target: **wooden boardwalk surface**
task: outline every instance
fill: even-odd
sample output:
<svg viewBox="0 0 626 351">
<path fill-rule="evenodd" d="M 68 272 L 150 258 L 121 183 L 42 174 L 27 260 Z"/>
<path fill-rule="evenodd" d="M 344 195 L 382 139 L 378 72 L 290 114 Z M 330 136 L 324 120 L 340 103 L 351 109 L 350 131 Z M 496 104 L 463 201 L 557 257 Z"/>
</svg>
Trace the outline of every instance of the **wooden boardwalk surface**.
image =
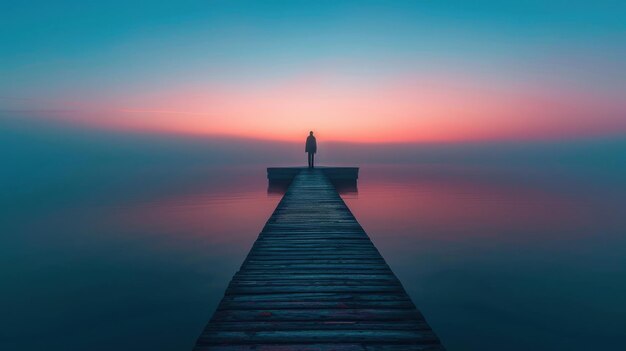
<svg viewBox="0 0 626 351">
<path fill-rule="evenodd" d="M 444 350 L 439 341 L 416 308 L 398 280 L 322 171 L 304 169 L 297 175 L 257 239 L 240 269 L 232 279 L 219 306 L 197 342 L 195 350 L 279 350 L 336 351 L 369 350 Z"/>
</svg>

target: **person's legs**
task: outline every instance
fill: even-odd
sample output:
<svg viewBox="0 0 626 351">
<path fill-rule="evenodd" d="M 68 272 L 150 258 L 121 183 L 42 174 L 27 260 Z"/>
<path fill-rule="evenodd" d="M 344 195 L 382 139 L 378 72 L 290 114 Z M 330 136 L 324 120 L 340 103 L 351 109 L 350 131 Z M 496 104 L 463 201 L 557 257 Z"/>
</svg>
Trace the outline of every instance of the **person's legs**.
<svg viewBox="0 0 626 351">
<path fill-rule="evenodd" d="M 308 167 L 311 168 L 312 166 L 312 153 L 307 153 L 308 157 Z"/>
<path fill-rule="evenodd" d="M 310 154 L 311 156 L 311 168 L 314 168 L 314 155 L 316 154 L 312 153 Z"/>
</svg>

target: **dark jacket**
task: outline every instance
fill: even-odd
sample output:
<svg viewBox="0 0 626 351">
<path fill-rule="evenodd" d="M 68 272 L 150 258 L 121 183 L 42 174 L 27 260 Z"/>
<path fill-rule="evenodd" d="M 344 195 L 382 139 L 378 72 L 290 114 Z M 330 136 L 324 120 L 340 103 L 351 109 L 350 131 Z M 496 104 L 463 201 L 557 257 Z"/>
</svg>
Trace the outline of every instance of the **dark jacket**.
<svg viewBox="0 0 626 351">
<path fill-rule="evenodd" d="M 316 139 L 314 136 L 310 135 L 309 135 L 306 140 L 306 143 L 305 152 L 310 153 L 316 153 L 317 149 Z"/>
</svg>

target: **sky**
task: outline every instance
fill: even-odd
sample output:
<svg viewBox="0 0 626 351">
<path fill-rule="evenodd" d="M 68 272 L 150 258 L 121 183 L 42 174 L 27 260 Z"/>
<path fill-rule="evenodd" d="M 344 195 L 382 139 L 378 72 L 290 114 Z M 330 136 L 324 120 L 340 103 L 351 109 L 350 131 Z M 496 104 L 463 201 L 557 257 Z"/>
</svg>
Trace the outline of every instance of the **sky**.
<svg viewBox="0 0 626 351">
<path fill-rule="evenodd" d="M 390 142 L 448 142 L 518 140 L 556 140 L 626 135 L 626 4 L 622 1 L 269 1 L 112 1 L 103 2 L 65 1 L 31 1 L 0 3 L 0 113 L 3 118 L 39 120 L 43 129 L 50 122 L 91 129 L 198 136 L 222 136 L 287 141 L 300 140 L 311 130 L 325 140 L 367 143 Z"/>
</svg>

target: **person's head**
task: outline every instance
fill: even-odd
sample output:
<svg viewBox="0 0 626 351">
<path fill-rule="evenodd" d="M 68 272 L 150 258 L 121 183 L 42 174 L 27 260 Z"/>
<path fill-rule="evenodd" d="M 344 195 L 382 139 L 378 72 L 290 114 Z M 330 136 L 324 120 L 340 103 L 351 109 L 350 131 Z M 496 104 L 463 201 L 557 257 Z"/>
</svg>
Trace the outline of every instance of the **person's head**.
<svg viewBox="0 0 626 351">
<path fill-rule="evenodd" d="M 310 135 L 312 136 L 313 135 L 313 131 L 310 131 Z"/>
</svg>

